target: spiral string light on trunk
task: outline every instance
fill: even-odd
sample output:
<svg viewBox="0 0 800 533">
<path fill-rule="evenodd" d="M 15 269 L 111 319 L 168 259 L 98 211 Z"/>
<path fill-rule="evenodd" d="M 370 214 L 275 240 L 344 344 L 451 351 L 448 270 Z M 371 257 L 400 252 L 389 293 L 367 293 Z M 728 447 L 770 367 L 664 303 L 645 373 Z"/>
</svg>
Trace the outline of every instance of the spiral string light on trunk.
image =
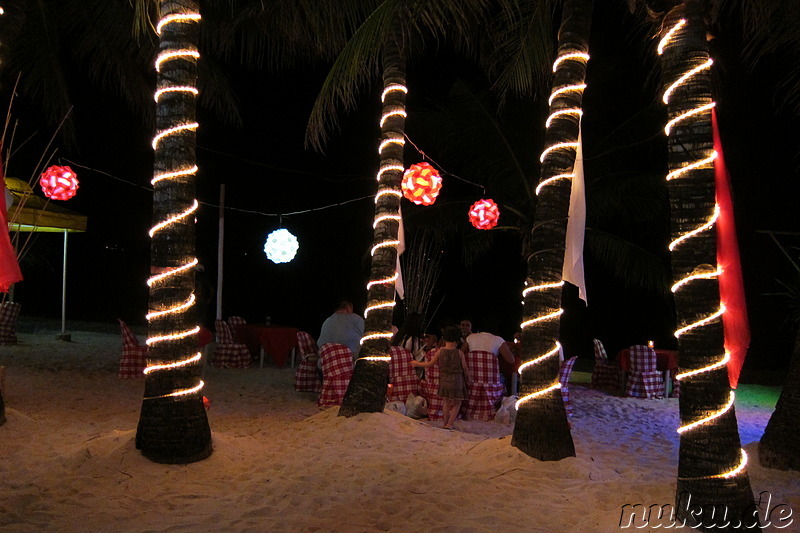
<svg viewBox="0 0 800 533">
<path fill-rule="evenodd" d="M 666 135 L 671 135 L 675 128 L 699 119 L 709 120 L 708 115 L 715 106 L 715 101 L 699 103 L 694 107 L 670 119 L 664 129 Z M 706 169 L 713 165 L 718 154 L 712 148 L 705 155 L 669 172 L 665 180 L 691 179 L 693 170 Z M 684 290 L 695 282 L 716 278 L 722 273 L 721 269 L 713 265 L 700 265 L 694 271 L 675 282 L 671 289 L 673 293 Z M 696 420 L 681 425 L 676 431 L 682 435 L 710 423 L 727 413 L 734 406 L 735 394 L 731 389 L 727 402 L 718 409 L 712 410 Z M 673 239 L 669 246 L 670 252 L 686 244 L 701 233 L 713 230 L 720 213 L 719 205 L 715 204 L 713 210 L 705 222 Z M 709 57 L 690 68 L 669 85 L 662 96 L 662 101 L 667 105 L 675 91 L 700 73 L 712 66 L 713 60 Z M 720 321 L 726 309 L 724 303 L 720 303 L 718 310 L 711 312 L 676 330 L 674 334 L 677 338 L 691 331 Z M 727 367 L 731 355 L 727 351 L 714 362 L 705 366 L 680 372 L 675 377 L 679 381 L 695 377 L 702 374 Z M 741 448 L 739 463 L 727 471 L 716 474 L 696 477 L 681 477 L 681 480 L 730 478 L 744 472 L 747 462 L 747 454 Z M 686 19 L 679 19 L 664 35 L 657 47 L 657 55 L 662 55 L 675 40 L 687 23 Z"/>
<path fill-rule="evenodd" d="M 168 62 L 178 60 L 196 60 L 200 57 L 196 49 L 168 49 L 160 52 L 155 63 L 156 72 L 160 72 Z M 190 207 L 183 211 L 167 217 L 153 225 L 149 232 L 151 238 L 174 225 L 183 221 L 198 209 L 198 202 L 195 198 Z M 162 268 L 159 273 L 148 278 L 147 285 L 151 287 L 191 269 L 198 264 L 197 258 L 190 258 L 180 266 L 169 268 Z M 196 131 L 198 122 L 184 122 L 157 132 L 152 141 L 153 150 L 157 150 L 161 142 L 173 136 Z M 174 362 L 163 364 L 150 364 L 144 369 L 144 374 L 167 371 L 196 364 L 201 360 L 201 352 L 196 352 Z M 154 99 L 157 103 L 167 95 L 178 93 L 197 96 L 198 92 L 197 87 L 182 85 L 169 85 L 163 77 L 159 77 L 159 86 L 154 94 Z M 171 24 L 198 23 L 201 17 L 199 13 L 173 13 L 162 16 L 156 28 L 158 35 Z M 195 305 L 195 295 L 191 294 L 182 302 L 147 314 L 148 321 L 171 315 L 188 312 Z M 192 164 L 183 167 L 156 173 L 151 181 L 153 185 L 169 180 L 173 180 L 195 175 L 199 168 Z M 187 338 L 197 334 L 200 328 L 196 326 L 188 329 L 150 337 L 145 341 L 148 346 L 163 342 L 168 342 Z M 182 396 L 199 392 L 205 384 L 199 378 L 197 385 L 162 395 L 146 397 L 144 399 L 152 399 Z"/>
</svg>

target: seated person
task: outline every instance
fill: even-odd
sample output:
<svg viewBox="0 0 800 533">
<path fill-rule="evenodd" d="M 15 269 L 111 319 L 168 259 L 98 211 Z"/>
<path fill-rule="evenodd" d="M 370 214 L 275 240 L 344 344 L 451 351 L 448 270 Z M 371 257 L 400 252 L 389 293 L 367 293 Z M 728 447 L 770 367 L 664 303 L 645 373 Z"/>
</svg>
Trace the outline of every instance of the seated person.
<svg viewBox="0 0 800 533">
<path fill-rule="evenodd" d="M 360 341 L 363 336 L 364 330 L 364 319 L 353 312 L 353 304 L 349 299 L 343 298 L 340 299 L 336 309 L 323 323 L 317 344 L 320 348 L 327 343 L 338 343 L 346 346 L 352 351 L 354 361 L 356 359 L 360 346 Z M 321 358 L 317 363 L 321 369 Z"/>
</svg>

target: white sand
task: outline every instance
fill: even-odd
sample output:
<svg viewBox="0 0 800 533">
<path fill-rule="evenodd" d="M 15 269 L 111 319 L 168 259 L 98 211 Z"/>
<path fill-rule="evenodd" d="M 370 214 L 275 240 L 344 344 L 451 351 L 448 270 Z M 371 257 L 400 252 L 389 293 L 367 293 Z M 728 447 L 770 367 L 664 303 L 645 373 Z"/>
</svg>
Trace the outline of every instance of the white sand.
<svg viewBox="0 0 800 533">
<path fill-rule="evenodd" d="M 271 367 L 240 370 L 207 368 L 205 376 L 214 449 L 210 458 L 190 465 L 159 465 L 143 457 L 133 446 L 144 381 L 118 379 L 120 335 L 72 331 L 72 342 L 55 341 L 53 330 L 21 335 L 18 346 L 0 346 L 0 366 L 6 366 L 4 397 L 8 422 L 0 428 L 0 531 L 326 531 L 468 532 L 489 531 L 617 531 L 623 504 L 664 504 L 673 503 L 678 452 L 677 399 L 653 401 L 618 398 L 575 384 L 571 385 L 575 414 L 571 420 L 578 457 L 555 462 L 535 461 L 510 446 L 511 424 L 457 421 L 457 432 L 439 429 L 440 422 L 417 421 L 393 412 L 338 418 L 336 409 L 318 411 L 313 394 L 294 392 L 292 370 Z M 773 505 L 784 503 L 800 513 L 800 476 L 795 472 L 769 471 L 757 465 L 757 443 L 777 399 L 778 388 L 741 386 L 736 408 L 744 447 L 752 459 L 748 468 L 754 493 L 770 491 Z M 800 516 L 785 530 L 800 531 Z"/>
</svg>

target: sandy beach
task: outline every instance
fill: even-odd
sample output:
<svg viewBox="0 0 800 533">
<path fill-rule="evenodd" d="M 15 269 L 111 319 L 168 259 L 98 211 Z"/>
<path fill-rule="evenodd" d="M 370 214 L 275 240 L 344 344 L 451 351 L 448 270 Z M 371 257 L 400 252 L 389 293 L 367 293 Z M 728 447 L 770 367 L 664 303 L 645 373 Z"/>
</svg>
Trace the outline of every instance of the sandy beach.
<svg viewBox="0 0 800 533">
<path fill-rule="evenodd" d="M 616 397 L 588 388 L 586 374 L 575 373 L 571 389 L 574 412 L 571 422 L 577 457 L 555 462 L 537 462 L 510 446 L 511 423 L 458 420 L 455 432 L 439 429 L 440 422 L 415 420 L 393 411 L 338 418 L 337 408 L 319 411 L 314 394 L 294 392 L 291 368 L 205 369 L 214 452 L 209 459 L 188 465 L 159 465 L 144 458 L 133 446 L 145 380 L 117 378 L 121 339 L 113 323 L 95 328 L 72 329 L 72 342 L 54 340 L 57 329 L 44 326 L 19 332 L 19 345 L 0 347 L 0 366 L 5 366 L 4 395 L 7 423 L 0 427 L 0 532 L 138 531 L 338 531 L 349 532 L 618 531 L 623 504 L 663 505 L 673 502 L 678 454 L 678 399 L 646 400 Z M 764 469 L 757 464 L 757 444 L 781 390 L 777 387 L 743 385 L 738 389 L 736 407 L 742 443 L 751 458 L 748 468 L 754 495 L 766 491 L 772 496 L 771 507 L 781 504 L 800 512 L 800 477 L 797 473 Z M 800 531 L 800 516 L 785 531 Z"/>
</svg>

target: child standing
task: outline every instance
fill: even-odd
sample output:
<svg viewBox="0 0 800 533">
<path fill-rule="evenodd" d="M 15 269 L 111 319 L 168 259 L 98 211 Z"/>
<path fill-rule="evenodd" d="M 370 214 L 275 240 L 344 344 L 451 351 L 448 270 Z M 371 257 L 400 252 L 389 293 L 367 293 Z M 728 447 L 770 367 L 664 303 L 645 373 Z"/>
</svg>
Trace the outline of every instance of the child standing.
<svg viewBox="0 0 800 533">
<path fill-rule="evenodd" d="M 467 399 L 467 385 L 471 380 L 464 353 L 457 348 L 461 335 L 459 328 L 452 326 L 448 326 L 443 329 L 444 347 L 437 350 L 429 362 L 411 361 L 412 366 L 426 368 L 438 363 L 440 372 L 438 395 L 443 398 L 443 429 L 452 429 L 460 408 L 461 402 Z"/>
</svg>

